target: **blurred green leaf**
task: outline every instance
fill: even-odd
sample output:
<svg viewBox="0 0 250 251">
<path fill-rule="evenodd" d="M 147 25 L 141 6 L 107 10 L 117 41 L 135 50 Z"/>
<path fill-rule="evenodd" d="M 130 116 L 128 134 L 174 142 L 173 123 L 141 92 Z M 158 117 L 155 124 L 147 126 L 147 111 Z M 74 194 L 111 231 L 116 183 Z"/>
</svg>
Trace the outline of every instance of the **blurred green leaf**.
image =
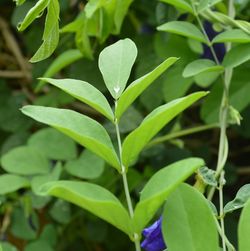
<svg viewBox="0 0 250 251">
<path fill-rule="evenodd" d="M 1 247 L 0 248 L 1 251 L 18 251 L 16 247 L 13 245 L 7 242 L 0 242 Z"/>
<path fill-rule="evenodd" d="M 10 230 L 13 235 L 18 238 L 25 240 L 33 240 L 36 238 L 39 225 L 39 223 L 37 215 L 36 215 L 33 211 L 29 217 L 26 217 L 24 213 L 24 210 L 18 207 L 16 207 L 13 212 L 12 214 L 11 221 L 11 225 Z"/>
<path fill-rule="evenodd" d="M 118 118 L 119 120 L 125 110 L 129 107 L 129 105 L 133 103 L 136 98 L 156 79 L 172 65 L 179 59 L 172 57 L 167 59 L 161 64 L 152 71 L 144 76 L 136 80 L 129 85 L 122 94 L 119 99 L 117 103 L 117 106 L 115 111 L 117 120 Z"/>
<path fill-rule="evenodd" d="M 84 150 L 78 159 L 69 161 L 65 164 L 65 168 L 68 173 L 74 176 L 85 179 L 93 179 L 97 178 L 103 173 L 105 162 L 98 156 L 87 150 Z"/>
<path fill-rule="evenodd" d="M 199 92 L 192 94 L 182 98 L 174 100 L 153 110 L 142 122 L 140 126 L 129 134 L 125 139 L 122 146 L 122 158 L 124 166 L 127 168 L 132 164 L 141 151 L 150 140 L 170 121 L 176 116 L 191 105 L 196 101 L 207 94 L 206 92 Z"/>
<path fill-rule="evenodd" d="M 53 53 L 57 46 L 59 41 L 59 20 L 60 8 L 58 0 L 50 0 L 47 9 L 47 14 L 45 22 L 45 26 L 43 36 L 43 43 L 35 54 L 30 60 L 30 62 L 34 63 L 43 60 L 47 58 Z"/>
<path fill-rule="evenodd" d="M 240 29 L 230 29 L 218 34 L 212 41 L 212 43 L 222 43 L 226 42 L 239 43 L 249 43 L 250 41 L 250 35 L 249 35 L 245 32 Z"/>
<path fill-rule="evenodd" d="M 226 68 L 233 68 L 238 66 L 244 63 L 249 60 L 250 60 L 250 45 L 249 43 L 247 44 L 239 45 L 232 48 L 225 56 L 223 60 L 222 65 Z"/>
<path fill-rule="evenodd" d="M 65 109 L 61 109 L 53 108 L 38 106 L 25 106 L 22 110 L 23 113 L 32 118 L 40 122 L 51 126 L 62 132 L 75 140 L 75 141 L 89 149 L 104 159 L 112 166 L 119 170 L 120 166 L 117 155 L 114 149 L 111 141 L 109 136 L 104 128 L 96 121 L 88 117 L 73 111 Z"/>
<path fill-rule="evenodd" d="M 18 28 L 19 31 L 22 31 L 26 29 L 34 20 L 40 16 L 49 4 L 50 2 L 50 0 L 39 0 L 34 6 L 34 7 L 29 10 L 24 19 L 19 25 Z"/>
<path fill-rule="evenodd" d="M 205 38 L 201 32 L 194 24 L 183 21 L 170 21 L 172 22 L 168 22 L 162 25 L 157 27 L 157 30 L 162 31 L 163 31 L 180 35 L 191 38 L 204 43 L 208 43 L 207 42 Z"/>
<path fill-rule="evenodd" d="M 77 150 L 75 142 L 71 139 L 60 132 L 52 128 L 44 128 L 32 134 L 28 141 L 28 145 L 32 148 L 34 148 L 41 152 L 43 155 L 50 159 L 57 160 L 67 160 L 76 158 L 77 154 Z"/>
<path fill-rule="evenodd" d="M 194 172 L 199 168 L 204 165 L 203 159 L 193 158 L 186 158 L 188 159 L 181 160 L 163 168 L 153 175 L 143 189 L 140 194 L 140 201 L 136 206 L 133 220 L 135 228 L 137 233 L 140 233 L 146 225 L 153 217 L 156 212 L 163 203 L 174 189 Z"/>
<path fill-rule="evenodd" d="M 8 152 L 4 155 L 2 156 L 1 161 L 2 166 L 4 170 L 11 173 L 24 175 L 43 174 L 48 173 L 49 169 L 49 165 L 48 161 L 44 155 L 36 149 L 26 146 L 22 146 L 13 149 Z"/>
<path fill-rule="evenodd" d="M 90 84 L 84 81 L 72 79 L 59 79 L 41 78 L 41 80 L 45 81 L 59 88 L 65 92 L 69 94 L 75 98 L 87 104 L 98 111 L 110 120 L 114 122 L 114 115 L 112 110 L 107 100 L 103 94 L 97 89 Z"/>
<path fill-rule="evenodd" d="M 137 50 L 136 46 L 132 40 L 128 39 L 124 39 L 117 42 L 107 47 L 100 53 L 99 60 L 99 67 L 101 72 L 103 76 L 104 81 L 109 91 L 114 99 L 118 99 L 121 95 L 125 88 L 130 75 L 131 69 L 135 61 L 137 54 Z"/>
<path fill-rule="evenodd" d="M 249 251 L 250 247 L 250 241 L 249 237 L 250 231 L 250 223 L 249 225 L 250 219 L 250 200 L 248 200 L 241 213 L 241 214 L 238 227 L 238 245 L 239 251 Z"/>
<path fill-rule="evenodd" d="M 117 198 L 111 193 L 107 190 L 97 185 L 85 182 L 69 181 L 59 181 L 57 182 L 52 182 L 44 185 L 41 190 L 41 194 L 46 195 L 52 195 L 68 201 L 73 203 L 89 211 L 99 217 L 110 223 L 129 235 L 131 234 L 131 221 L 129 217 L 128 213 Z"/>
<path fill-rule="evenodd" d="M 207 59 L 198 59 L 188 64 L 185 68 L 183 72 L 183 77 L 188 78 L 186 77 L 191 77 L 197 75 L 201 73 L 210 72 L 221 72 L 225 69 L 224 68 L 223 66 L 216 65 L 214 61 Z"/>
<path fill-rule="evenodd" d="M 10 174 L 4 174 L 0 176 L 0 193 L 1 195 L 16 191 L 20 189 L 21 188 L 25 188 L 30 186 L 30 183 L 28 179 L 24 177 L 19 176 Z"/>
<path fill-rule="evenodd" d="M 159 1 L 164 2 L 172 5 L 176 7 L 177 8 L 179 8 L 190 13 L 194 13 L 193 12 L 192 6 L 186 1 L 184 0 L 161 0 Z"/>
<path fill-rule="evenodd" d="M 194 188 L 186 184 L 181 184 L 168 198 L 164 209 L 162 225 L 163 237 L 168 246 L 168 248 L 174 251 L 180 250 L 191 251 L 199 250 L 210 251 L 212 250 L 217 251 L 219 250 L 219 241 L 215 218 L 208 202 L 202 194 Z"/>
<path fill-rule="evenodd" d="M 27 244 L 24 250 L 25 251 L 46 251 L 44 250 L 49 251 L 54 251 L 54 250 L 49 244 L 49 243 L 43 240 L 37 240 L 32 242 L 31 242 Z"/>
<path fill-rule="evenodd" d="M 240 188 L 237 193 L 234 199 L 226 204 L 224 207 L 224 213 L 229 213 L 233 211 L 244 207 L 249 199 L 250 199 L 250 184 L 246 184 Z"/>
<path fill-rule="evenodd" d="M 59 161 L 49 174 L 43 175 L 38 175 L 34 176 L 31 180 L 31 187 L 34 194 L 39 195 L 39 191 L 41 186 L 46 183 L 51 181 L 55 181 L 59 180 L 60 176 L 62 172 L 62 165 Z"/>
<path fill-rule="evenodd" d="M 46 71 L 43 75 L 43 78 L 48 78 L 53 76 L 61 70 L 67 66 L 80 59 L 84 56 L 82 54 L 79 50 L 75 49 L 72 49 L 68 50 L 59 55 L 49 66 Z M 38 83 L 36 89 L 36 91 L 39 91 L 44 84 L 44 79 L 41 79 Z"/>
<path fill-rule="evenodd" d="M 59 199 L 55 201 L 55 202 L 49 211 L 50 216 L 56 221 L 62 224 L 67 224 L 70 222 L 71 216 L 71 211 L 70 204 L 63 200 Z"/>
</svg>

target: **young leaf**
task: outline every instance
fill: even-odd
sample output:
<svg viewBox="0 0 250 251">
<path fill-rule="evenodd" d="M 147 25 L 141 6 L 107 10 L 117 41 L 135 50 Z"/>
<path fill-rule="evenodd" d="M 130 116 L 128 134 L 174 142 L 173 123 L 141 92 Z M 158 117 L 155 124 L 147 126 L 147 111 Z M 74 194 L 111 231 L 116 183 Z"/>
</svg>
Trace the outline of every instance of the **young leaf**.
<svg viewBox="0 0 250 251">
<path fill-rule="evenodd" d="M 239 45 L 235 47 L 234 47 L 226 54 L 222 63 L 223 66 L 227 68 L 233 68 L 238 66 L 244 63 L 249 60 L 250 60 L 250 45 L 249 43 L 247 44 Z"/>
<path fill-rule="evenodd" d="M 250 199 L 250 184 L 245 184 L 247 185 L 242 186 L 237 193 L 233 201 L 228 202 L 225 206 L 224 209 L 224 213 L 228 213 L 241 208 L 245 206 L 246 202 Z"/>
<path fill-rule="evenodd" d="M 131 221 L 128 213 L 117 198 L 111 193 L 107 190 L 98 185 L 85 182 L 71 181 L 58 181 L 56 182 L 50 182 L 42 186 L 41 191 L 41 195 L 52 195 L 65 200 L 73 203 L 87 210 L 106 221 L 110 223 L 130 236 L 132 232 L 131 227 Z"/>
<path fill-rule="evenodd" d="M 249 239 L 250 233 L 250 223 L 249 225 L 250 219 L 250 201 L 249 199 L 242 211 L 239 222 L 238 231 L 238 237 L 239 247 L 239 251 L 249 251 L 250 249 L 250 237 Z"/>
<path fill-rule="evenodd" d="M 37 62 L 43 60 L 47 58 L 53 53 L 57 46 L 59 41 L 59 19 L 60 7 L 58 1 L 59 0 L 50 0 L 49 4 L 47 8 L 47 14 L 45 22 L 45 26 L 43 36 L 43 43 L 35 54 L 30 60 L 31 63 Z"/>
<path fill-rule="evenodd" d="M 13 149 L 6 153 L 6 154 L 2 156 L 1 161 L 1 162 L 3 169 L 10 173 L 25 175 L 44 174 L 48 173 L 49 169 L 49 165 L 48 161 L 44 155 L 39 152 L 39 150 L 29 147 L 25 146 L 21 146 Z"/>
<path fill-rule="evenodd" d="M 156 28 L 158 29 L 156 30 L 168 32 L 180 35 L 191 38 L 204 43 L 208 43 L 207 42 L 205 38 L 199 29 L 193 24 L 183 21 L 170 21 L 172 22 L 168 22 Z"/>
<path fill-rule="evenodd" d="M 24 177 L 19 176 L 10 174 L 4 174 L 0 176 L 0 195 L 2 195 L 16 191 L 20 189 L 21 188 L 29 187 L 30 185 L 30 183 L 28 179 Z"/>
<path fill-rule="evenodd" d="M 95 153 L 104 159 L 112 166 L 119 170 L 120 166 L 118 158 L 111 141 L 109 136 L 104 128 L 96 121 L 88 117 L 73 111 L 65 109 L 60 109 L 47 107 L 37 106 L 24 106 L 21 110 L 24 114 L 40 122 L 51 126 L 62 132 L 72 138 L 77 142 Z"/>
<path fill-rule="evenodd" d="M 107 47 L 100 53 L 99 60 L 99 68 L 103 76 L 103 78 L 108 89 L 114 99 L 118 99 L 122 93 L 126 86 L 126 84 L 130 75 L 131 69 L 135 61 L 137 54 L 137 50 L 136 46 L 132 40 L 128 39 L 124 39 L 117 42 Z"/>
<path fill-rule="evenodd" d="M 187 78 L 190 77 L 197 75 L 201 73 L 210 72 L 220 72 L 224 70 L 224 67 L 222 66 L 216 65 L 212 60 L 206 59 L 198 59 L 188 64 L 185 68 L 183 72 L 183 77 Z"/>
<path fill-rule="evenodd" d="M 45 9 L 48 5 L 50 1 L 51 0 L 39 0 L 34 6 L 34 7 L 29 10 L 24 19 L 20 24 L 18 27 L 18 30 L 21 31 L 25 30 L 36 18 L 40 16 L 40 15 Z"/>
<path fill-rule="evenodd" d="M 156 79 L 172 65 L 178 60 L 178 58 L 172 57 L 171 57 L 167 59 L 152 71 L 131 83 L 125 90 L 120 97 L 117 103 L 117 106 L 115 112 L 117 120 L 118 119 L 120 119 L 121 115 L 125 112 L 129 105 L 133 103 L 136 98 Z"/>
<path fill-rule="evenodd" d="M 41 78 L 41 80 L 45 81 L 59 88 L 65 92 L 69 94 L 75 98 L 87 104 L 92 107 L 98 111 L 106 117 L 113 122 L 114 120 L 114 115 L 112 110 L 107 100 L 103 94 L 100 91 L 90 84 L 84 81 L 72 79 L 57 79 L 45 78 Z"/>
<path fill-rule="evenodd" d="M 83 57 L 82 53 L 79 50 L 75 49 L 72 49 L 68 50 L 59 55 L 49 66 L 46 71 L 43 75 L 44 78 L 48 78 L 53 76 L 62 69 Z M 44 84 L 44 82 L 42 78 L 38 83 L 36 89 L 34 90 L 38 91 L 41 89 Z"/>
<path fill-rule="evenodd" d="M 182 98 L 177 99 L 168 103 L 157 108 L 148 115 L 142 122 L 140 126 L 129 134 L 125 139 L 122 146 L 122 157 L 123 163 L 125 167 L 129 167 L 133 162 L 145 146 L 164 126 L 176 116 L 199 99 L 207 94 L 207 92 L 198 92 L 193 94 L 192 94 Z"/>
<path fill-rule="evenodd" d="M 218 34 L 212 41 L 212 43 L 222 43 L 226 42 L 239 43 L 249 43 L 250 41 L 250 35 L 249 35 L 245 32 L 240 29 L 230 29 Z"/>
<path fill-rule="evenodd" d="M 179 8 L 183 10 L 193 14 L 193 10 L 192 7 L 187 1 L 183 0 L 161 0 L 159 1 L 164 2 L 174 6 L 177 8 Z"/>
<path fill-rule="evenodd" d="M 140 199 L 139 203 L 136 206 L 133 221 L 136 232 L 140 233 L 146 225 L 153 217 L 156 212 L 172 191 L 182 182 L 198 169 L 204 165 L 204 160 L 197 158 L 186 158 L 188 159 L 181 160 L 163 168 L 153 175 L 154 176 L 150 179 L 141 192 Z"/>
<path fill-rule="evenodd" d="M 200 192 L 194 188 L 186 184 L 181 184 L 168 198 L 164 209 L 162 226 L 163 236 L 168 248 L 173 251 L 185 250 L 186 251 L 194 251 L 198 250 L 207 251 L 219 251 L 219 242 L 216 224 L 216 220 L 210 207 L 208 202 Z"/>
</svg>

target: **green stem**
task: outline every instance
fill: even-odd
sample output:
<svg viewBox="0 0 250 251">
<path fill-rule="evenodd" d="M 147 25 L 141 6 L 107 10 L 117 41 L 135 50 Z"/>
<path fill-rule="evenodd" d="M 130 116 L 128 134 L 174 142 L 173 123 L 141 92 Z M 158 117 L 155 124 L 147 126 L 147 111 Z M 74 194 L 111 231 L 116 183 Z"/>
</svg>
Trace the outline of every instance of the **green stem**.
<svg viewBox="0 0 250 251">
<path fill-rule="evenodd" d="M 172 134 L 163 135 L 165 136 L 158 137 L 150 142 L 147 146 L 147 148 L 151 147 L 157 144 L 163 143 L 163 142 L 171 140 L 177 138 L 192 134 L 197 133 L 203 131 L 212 129 L 220 127 L 218 123 L 214 123 L 214 124 L 198 126 L 183 130 L 171 133 Z"/>
<path fill-rule="evenodd" d="M 124 190 L 126 198 L 129 214 L 131 219 L 133 218 L 134 214 L 134 212 L 131 197 L 129 191 L 128 183 L 127 179 L 126 170 L 125 166 L 123 165 L 122 158 L 122 147 L 120 133 L 118 121 L 119 120 L 115 119 L 115 126 L 118 144 L 119 155 L 121 168 L 121 172 L 123 183 Z M 134 238 L 135 247 L 136 251 L 141 251 L 140 242 L 139 238 L 137 233 L 134 233 L 133 239 Z M 115 106 L 117 106 L 117 102 L 115 100 Z"/>
<path fill-rule="evenodd" d="M 223 205 L 223 197 L 224 175 L 224 168 L 228 155 L 228 144 L 226 132 L 227 127 L 228 123 L 227 121 L 228 117 L 229 103 L 229 89 L 233 73 L 232 69 L 226 69 L 224 75 L 222 75 L 223 84 L 224 86 L 223 95 L 220 107 L 220 115 L 219 120 L 220 128 L 220 132 L 219 149 L 217 163 L 216 172 L 215 174 L 218 179 L 219 177 L 219 191 L 220 213 L 221 236 L 223 248 L 223 251 L 226 251 L 226 240 L 227 238 L 225 234 L 224 222 Z M 209 46 L 215 60 L 218 65 L 220 64 L 212 45 L 200 19 L 195 7 L 193 0 L 192 1 L 192 6 L 196 17 L 200 27 L 207 41 L 208 46 Z M 233 0 L 229 0 L 229 11 L 228 15 L 232 18 L 234 18 L 234 7 Z M 216 188 L 211 188 L 208 195 L 208 200 L 212 200 Z M 228 43 L 226 47 L 227 51 L 231 49 L 231 43 Z"/>
</svg>

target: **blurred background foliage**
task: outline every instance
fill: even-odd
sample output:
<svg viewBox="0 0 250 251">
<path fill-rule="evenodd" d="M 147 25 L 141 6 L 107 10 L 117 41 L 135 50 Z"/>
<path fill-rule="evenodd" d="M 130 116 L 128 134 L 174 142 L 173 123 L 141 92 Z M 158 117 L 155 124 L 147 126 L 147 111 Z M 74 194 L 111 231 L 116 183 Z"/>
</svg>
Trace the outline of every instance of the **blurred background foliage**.
<svg viewBox="0 0 250 251">
<path fill-rule="evenodd" d="M 0 188 L 0 215 L 1 221 L 0 238 L 4 251 L 22 250 L 27 251 L 73 251 L 77 250 L 96 251 L 131 250 L 130 243 L 125 235 L 106 223 L 86 212 L 66 202 L 53 198 L 36 196 L 36 190 L 44 181 L 62 179 L 90 180 L 107 188 L 125 202 L 125 197 L 120 185 L 121 180 L 113 170 L 108 168 L 100 158 L 75 144 L 72 140 L 53 129 L 44 127 L 21 114 L 19 108 L 26 104 L 33 104 L 57 107 L 67 107 L 88 115 L 100 121 L 111 134 L 115 132 L 111 125 L 90 108 L 80 103 L 61 91 L 38 80 L 42 76 L 53 76 L 59 78 L 72 78 L 84 80 L 92 84 L 105 93 L 110 100 L 97 66 L 98 54 L 106 46 L 122 38 L 128 37 L 135 41 L 139 52 L 130 80 L 136 79 L 155 67 L 166 58 L 172 56 L 180 57 L 178 63 L 156 81 L 125 114 L 121 122 L 121 132 L 125 135 L 139 125 L 144 116 L 157 106 L 188 93 L 199 90 L 210 90 L 210 95 L 186 111 L 161 132 L 142 154 L 138 163 L 128 174 L 129 185 L 134 200 L 138 200 L 138 195 L 145 181 L 161 167 L 188 156 L 195 156 L 204 158 L 209 168 L 214 168 L 216 164 L 219 132 L 218 125 L 218 111 L 222 93 L 222 86 L 218 77 L 213 73 L 187 78 L 182 77 L 183 68 L 190 62 L 201 57 L 204 48 L 201 43 L 172 34 L 157 31 L 156 27 L 168 21 L 181 20 L 193 20 L 186 14 L 163 2 L 144 0 L 90 1 L 64 0 L 60 0 L 60 37 L 58 46 L 53 55 L 42 61 L 32 64 L 28 62 L 41 45 L 45 16 L 41 15 L 28 29 L 20 34 L 16 28 L 27 12 L 34 4 L 35 0 L 26 0 L 24 4 L 17 7 L 11 0 L 0 0 L 0 147 L 1 165 Z M 231 200 L 241 185 L 249 182 L 250 174 L 249 158 L 250 148 L 249 142 L 250 134 L 250 80 L 249 76 L 250 64 L 247 62 L 235 70 L 231 91 L 231 103 L 241 114 L 243 119 L 240 127 L 234 125 L 229 128 L 228 135 L 231 149 L 226 169 L 227 173 L 225 191 L 225 200 Z M 250 21 L 250 0 L 235 0 L 238 18 Z M 226 218 L 228 235 L 236 244 L 236 231 L 238 215 L 237 211 Z M 223 12 L 225 8 L 223 1 L 215 7 Z"/>
</svg>

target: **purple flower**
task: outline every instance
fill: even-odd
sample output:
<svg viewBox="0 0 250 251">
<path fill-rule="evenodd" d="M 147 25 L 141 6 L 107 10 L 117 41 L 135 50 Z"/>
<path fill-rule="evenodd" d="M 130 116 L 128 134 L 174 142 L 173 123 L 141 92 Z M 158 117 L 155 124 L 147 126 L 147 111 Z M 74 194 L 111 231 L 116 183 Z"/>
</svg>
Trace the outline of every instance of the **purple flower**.
<svg viewBox="0 0 250 251">
<path fill-rule="evenodd" d="M 226 52 L 226 49 L 224 44 L 222 43 L 217 43 L 213 45 L 213 47 L 219 61 L 219 62 L 223 62 L 222 61 Z M 210 22 L 206 21 L 204 23 L 204 28 L 210 40 L 210 41 L 219 33 L 214 30 L 212 25 Z M 200 57 L 209 59 L 214 60 L 212 53 L 210 49 L 207 45 L 203 44 L 203 55 Z"/>
<path fill-rule="evenodd" d="M 158 220 L 149 227 L 144 229 L 143 232 L 143 234 L 145 237 L 144 241 L 141 243 L 141 247 L 143 248 L 147 251 L 163 251 L 166 247 L 166 246 L 163 239 L 161 228 L 162 221 L 162 217 L 161 216 L 159 220 Z"/>
</svg>

